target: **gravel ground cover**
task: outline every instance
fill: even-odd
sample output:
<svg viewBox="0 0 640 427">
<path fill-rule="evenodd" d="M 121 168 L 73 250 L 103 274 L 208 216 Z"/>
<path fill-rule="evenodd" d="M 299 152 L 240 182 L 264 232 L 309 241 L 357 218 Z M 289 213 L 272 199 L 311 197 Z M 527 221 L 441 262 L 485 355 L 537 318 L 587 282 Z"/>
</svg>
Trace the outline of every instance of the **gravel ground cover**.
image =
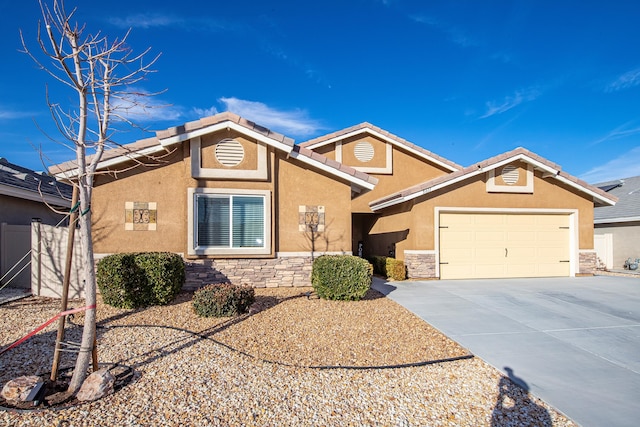
<svg viewBox="0 0 640 427">
<path fill-rule="evenodd" d="M 520 389 L 479 358 L 470 357 L 467 351 L 397 304 L 371 290 L 365 300 L 356 302 L 325 301 L 309 295 L 311 288 L 256 289 L 256 303 L 249 314 L 235 318 L 212 319 L 196 317 L 191 308 L 191 293 L 182 293 L 170 306 L 133 310 L 120 310 L 98 303 L 98 350 L 100 362 L 117 362 L 135 368 L 135 380 L 111 396 L 70 408 L 23 412 L 4 410 L 0 412 L 0 425 L 19 426 L 549 426 L 577 426 L 573 422 L 543 402 Z M 19 375 L 42 374 L 50 371 L 56 327 L 55 323 L 20 346 L 0 356 L 0 386 Z M 0 306 L 0 349 L 5 347 L 57 313 L 59 301 L 32 297 Z M 77 315 L 67 326 L 67 339 L 79 342 L 81 317 Z M 61 364 L 72 365 L 66 354 Z M 73 301 L 72 307 L 84 305 L 82 301 Z M 458 359 L 439 363 L 428 363 L 444 359 Z"/>
</svg>

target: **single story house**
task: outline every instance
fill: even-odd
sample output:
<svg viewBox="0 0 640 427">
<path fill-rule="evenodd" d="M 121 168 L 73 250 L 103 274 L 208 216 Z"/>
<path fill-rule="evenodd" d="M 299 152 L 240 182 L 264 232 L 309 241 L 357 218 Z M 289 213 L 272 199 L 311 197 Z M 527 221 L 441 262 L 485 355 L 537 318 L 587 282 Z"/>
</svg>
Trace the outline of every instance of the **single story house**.
<svg viewBox="0 0 640 427">
<path fill-rule="evenodd" d="M 621 179 L 600 183 L 594 185 L 609 194 L 618 198 L 618 202 L 612 206 L 598 206 L 594 212 L 594 225 L 595 243 L 602 263 L 609 269 L 623 269 L 625 262 L 628 258 L 636 259 L 640 258 L 640 176 Z"/>
<path fill-rule="evenodd" d="M 96 177 L 92 210 L 94 225 L 94 250 L 100 255 L 118 252 L 159 250 L 181 253 L 187 262 L 187 287 L 224 281 L 262 286 L 307 286 L 313 258 L 321 254 L 391 255 L 406 262 L 409 278 L 443 278 L 561 276 L 592 273 L 595 263 L 593 244 L 593 206 L 614 204 L 616 198 L 561 171 L 559 166 L 521 148 L 465 168 L 366 122 L 301 144 L 231 113 L 223 113 L 157 132 L 155 136 L 105 152 L 99 167 L 104 173 Z M 73 179 L 75 162 L 66 162 L 49 169 L 59 177 Z"/>
<path fill-rule="evenodd" d="M 25 257 L 31 249 L 31 233 L 30 229 L 32 220 L 36 219 L 45 224 L 55 225 L 66 218 L 65 214 L 55 212 L 56 209 L 62 212 L 69 209 L 71 204 L 72 187 L 46 174 L 37 172 L 10 162 L 5 158 L 0 158 L 0 276 L 5 279 L 0 281 L 0 285 L 8 284 L 13 287 L 31 288 L 30 269 L 26 267 L 31 258 Z"/>
</svg>

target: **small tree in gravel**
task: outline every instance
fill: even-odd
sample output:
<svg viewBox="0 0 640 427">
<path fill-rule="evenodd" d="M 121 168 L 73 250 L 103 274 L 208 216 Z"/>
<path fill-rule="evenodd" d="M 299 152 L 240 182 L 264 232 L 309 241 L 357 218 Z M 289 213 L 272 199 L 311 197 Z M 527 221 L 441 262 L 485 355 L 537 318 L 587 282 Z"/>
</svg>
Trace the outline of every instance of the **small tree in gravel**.
<svg viewBox="0 0 640 427">
<path fill-rule="evenodd" d="M 145 106 L 139 101 L 146 94 L 131 92 L 129 88 L 151 72 L 149 68 L 157 58 L 145 63 L 144 56 L 148 50 L 136 56 L 126 44 L 128 33 L 122 38 L 111 42 L 99 32 L 84 36 L 85 27 L 71 22 L 74 12 L 66 13 L 63 0 L 54 0 L 50 3 L 40 1 L 43 22 L 38 25 L 39 54 L 29 49 L 21 32 L 21 39 L 24 50 L 40 68 L 76 95 L 76 103 L 69 111 L 47 98 L 47 102 L 56 125 L 64 140 L 63 144 L 75 150 L 75 171 L 67 177 L 79 190 L 81 247 L 84 252 L 83 276 L 86 305 L 93 306 L 96 302 L 96 281 L 92 240 L 91 199 L 96 170 L 104 151 L 112 142 L 111 138 L 115 130 L 114 122 L 133 124 L 124 116 L 129 108 Z M 68 391 L 76 393 L 85 379 L 91 358 L 91 350 L 94 344 L 96 317 L 95 308 L 86 311 L 80 350 Z M 122 105 L 128 105 L 123 112 Z"/>
</svg>

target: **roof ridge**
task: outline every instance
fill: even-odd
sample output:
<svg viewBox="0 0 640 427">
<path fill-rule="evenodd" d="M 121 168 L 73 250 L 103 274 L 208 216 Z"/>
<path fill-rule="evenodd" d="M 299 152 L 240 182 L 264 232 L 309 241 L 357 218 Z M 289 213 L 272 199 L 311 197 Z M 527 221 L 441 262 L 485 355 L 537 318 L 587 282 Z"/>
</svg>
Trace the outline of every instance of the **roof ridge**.
<svg viewBox="0 0 640 427">
<path fill-rule="evenodd" d="M 404 138 L 392 133 L 369 122 L 363 122 L 356 125 L 345 128 L 298 144 L 304 147 L 309 147 L 325 141 L 331 140 L 358 130 L 369 129 L 385 136 L 408 148 L 415 150 L 423 154 L 447 165 L 454 169 L 462 169 L 462 166 L 421 146 L 411 142 Z"/>
</svg>

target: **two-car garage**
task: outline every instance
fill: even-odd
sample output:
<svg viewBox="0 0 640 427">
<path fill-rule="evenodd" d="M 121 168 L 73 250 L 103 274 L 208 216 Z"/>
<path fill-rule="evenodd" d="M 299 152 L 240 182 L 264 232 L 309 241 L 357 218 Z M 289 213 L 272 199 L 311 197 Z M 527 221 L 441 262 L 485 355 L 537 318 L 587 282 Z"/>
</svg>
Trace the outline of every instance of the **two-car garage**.
<svg viewBox="0 0 640 427">
<path fill-rule="evenodd" d="M 441 279 L 532 277 L 570 276 L 572 263 L 572 227 L 571 223 L 572 215 L 568 213 L 494 212 L 440 212 L 438 230 L 439 240 L 439 266 Z"/>
<path fill-rule="evenodd" d="M 370 203 L 370 208 L 381 216 L 376 220 L 385 226 L 385 232 L 405 230 L 404 238 L 391 248 L 404 259 L 408 278 L 459 279 L 487 279 L 537 277 L 570 277 L 593 273 L 598 266 L 598 258 L 593 246 L 593 212 L 595 206 L 609 206 L 615 204 L 616 199 L 605 192 L 561 171 L 559 166 L 522 148 L 513 150 L 443 176 L 412 186 Z"/>
</svg>

